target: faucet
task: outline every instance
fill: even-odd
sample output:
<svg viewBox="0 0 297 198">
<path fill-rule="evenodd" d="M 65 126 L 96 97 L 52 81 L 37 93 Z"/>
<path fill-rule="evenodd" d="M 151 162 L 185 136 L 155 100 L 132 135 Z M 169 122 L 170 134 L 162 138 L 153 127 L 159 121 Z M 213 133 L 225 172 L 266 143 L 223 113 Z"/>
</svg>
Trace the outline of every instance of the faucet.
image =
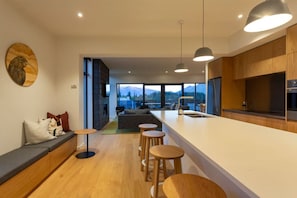
<svg viewBox="0 0 297 198">
<path fill-rule="evenodd" d="M 178 111 L 178 115 L 182 115 L 183 113 L 183 109 L 181 107 L 180 100 L 183 99 L 193 99 L 193 96 L 182 96 L 178 98 L 178 106 L 177 104 Z"/>
</svg>

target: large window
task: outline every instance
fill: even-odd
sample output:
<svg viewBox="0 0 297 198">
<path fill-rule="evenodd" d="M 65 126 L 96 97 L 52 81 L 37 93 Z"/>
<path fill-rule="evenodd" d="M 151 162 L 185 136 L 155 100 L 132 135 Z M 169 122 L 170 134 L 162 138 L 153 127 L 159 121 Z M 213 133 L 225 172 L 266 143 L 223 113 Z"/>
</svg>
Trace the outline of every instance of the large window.
<svg viewBox="0 0 297 198">
<path fill-rule="evenodd" d="M 124 106 L 126 110 L 127 109 L 135 109 L 141 106 L 143 101 L 143 84 L 117 84 L 117 100 L 118 106 Z"/>
<path fill-rule="evenodd" d="M 181 96 L 192 96 L 194 99 L 184 99 L 180 102 L 184 107 L 193 110 L 200 110 L 200 104 L 205 102 L 205 83 L 189 83 L 185 84 L 117 84 L 117 106 L 123 106 L 127 109 L 134 109 L 142 107 L 148 107 L 151 109 L 175 109 L 178 102 L 178 98 Z"/>
<path fill-rule="evenodd" d="M 160 109 L 161 107 L 161 85 L 145 85 L 145 97 L 144 102 L 145 100 L 145 105 L 149 105 L 147 106 L 151 109 Z"/>
<path fill-rule="evenodd" d="M 196 104 L 195 95 L 195 83 L 190 83 L 192 84 L 184 84 L 184 96 L 191 96 L 194 98 L 192 99 L 184 99 L 183 104 L 183 106 L 187 107 L 191 110 L 196 110 L 195 106 L 198 106 L 194 104 Z"/>
<path fill-rule="evenodd" d="M 182 94 L 182 85 L 165 85 L 165 109 L 175 109 L 177 104 L 178 99 Z"/>
</svg>

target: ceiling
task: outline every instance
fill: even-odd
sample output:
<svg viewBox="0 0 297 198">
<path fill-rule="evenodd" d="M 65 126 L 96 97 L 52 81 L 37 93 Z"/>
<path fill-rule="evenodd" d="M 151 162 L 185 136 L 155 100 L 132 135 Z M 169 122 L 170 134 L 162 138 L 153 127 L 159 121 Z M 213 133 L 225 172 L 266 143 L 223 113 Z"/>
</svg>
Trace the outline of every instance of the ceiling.
<svg viewBox="0 0 297 198">
<path fill-rule="evenodd" d="M 201 41 L 202 29 L 202 0 L 127 0 L 123 1 L 119 0 L 15 0 L 9 0 L 9 4 L 11 5 L 27 18 L 56 36 L 63 37 L 93 37 L 150 38 L 173 38 L 180 39 L 180 28 L 178 21 L 183 19 L 183 38 L 194 38 Z M 240 39 L 243 32 L 243 28 L 249 11 L 255 6 L 265 0 L 205 0 L 205 37 L 208 40 L 222 39 L 228 42 L 232 39 Z M 171 58 L 165 57 L 135 57 L 132 55 L 129 57 L 99 57 L 107 64 L 111 71 L 116 73 L 125 72 L 128 70 L 147 72 L 151 72 L 151 66 L 154 65 L 156 69 L 161 68 L 167 70 L 174 68 L 179 63 L 180 57 Z M 293 20 L 287 25 L 282 27 L 282 29 L 297 22 L 297 4 L 296 0 L 286 0 L 290 10 L 293 15 Z M 193 63 L 192 57 L 188 56 L 183 58 L 184 63 L 189 66 L 190 70 L 198 73 L 202 72 L 204 64 L 199 64 L 200 69 L 197 69 L 197 63 Z M 211 47 L 217 59 L 221 55 L 216 53 L 221 46 L 211 45 Z M 79 18 L 75 15 L 80 11 L 84 14 L 84 18 Z M 226 53 L 237 54 L 236 50 Z M 244 16 L 240 19 L 236 18 L 240 14 Z"/>
</svg>

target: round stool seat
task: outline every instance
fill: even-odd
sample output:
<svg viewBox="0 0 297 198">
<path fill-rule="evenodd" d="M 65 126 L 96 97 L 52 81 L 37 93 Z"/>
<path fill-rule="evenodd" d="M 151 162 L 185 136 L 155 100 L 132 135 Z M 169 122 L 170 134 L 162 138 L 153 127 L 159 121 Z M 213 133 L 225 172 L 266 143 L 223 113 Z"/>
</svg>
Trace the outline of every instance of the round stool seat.
<svg viewBox="0 0 297 198">
<path fill-rule="evenodd" d="M 165 136 L 165 133 L 161 131 L 152 130 L 150 131 L 146 131 L 142 133 L 143 136 L 151 138 L 160 138 Z"/>
<path fill-rule="evenodd" d="M 176 146 L 172 145 L 157 145 L 159 146 L 154 146 L 150 148 L 150 152 L 153 156 L 157 158 L 168 159 L 174 159 L 183 157 L 184 153 L 184 150 Z"/>
<path fill-rule="evenodd" d="M 169 177 L 164 181 L 163 186 L 163 190 L 167 198 L 192 198 L 194 197 L 197 198 L 225 198 L 227 197 L 225 193 L 220 186 L 208 179 L 197 175 L 187 174 L 177 174 Z"/>
<path fill-rule="evenodd" d="M 158 126 L 155 124 L 147 123 L 143 123 L 145 124 L 139 124 L 138 126 L 140 129 L 141 131 L 141 129 L 146 130 L 153 130 L 157 128 Z"/>
</svg>

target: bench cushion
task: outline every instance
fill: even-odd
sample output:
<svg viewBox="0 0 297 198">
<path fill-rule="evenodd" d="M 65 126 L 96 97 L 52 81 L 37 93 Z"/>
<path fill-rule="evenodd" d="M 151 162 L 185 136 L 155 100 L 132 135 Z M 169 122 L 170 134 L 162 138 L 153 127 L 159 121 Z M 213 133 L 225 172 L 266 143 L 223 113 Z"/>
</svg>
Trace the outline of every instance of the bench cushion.
<svg viewBox="0 0 297 198">
<path fill-rule="evenodd" d="M 44 148 L 48 148 L 48 150 L 49 152 L 54 150 L 56 148 L 63 144 L 63 143 L 67 141 L 73 137 L 75 135 L 73 131 L 68 131 L 70 132 L 66 132 L 64 135 L 60 136 L 59 136 L 55 139 L 48 141 L 32 145 L 26 145 L 23 147 L 32 148 L 37 148 L 39 147 Z"/>
<path fill-rule="evenodd" d="M 28 148 L 23 147 L 16 149 L 0 156 L 0 184 L 4 183 L 6 181 L 12 177 L 38 160 L 44 156 L 48 154 L 48 150 L 49 149 L 40 147 L 41 148 L 35 147 L 37 148 Z"/>
</svg>

